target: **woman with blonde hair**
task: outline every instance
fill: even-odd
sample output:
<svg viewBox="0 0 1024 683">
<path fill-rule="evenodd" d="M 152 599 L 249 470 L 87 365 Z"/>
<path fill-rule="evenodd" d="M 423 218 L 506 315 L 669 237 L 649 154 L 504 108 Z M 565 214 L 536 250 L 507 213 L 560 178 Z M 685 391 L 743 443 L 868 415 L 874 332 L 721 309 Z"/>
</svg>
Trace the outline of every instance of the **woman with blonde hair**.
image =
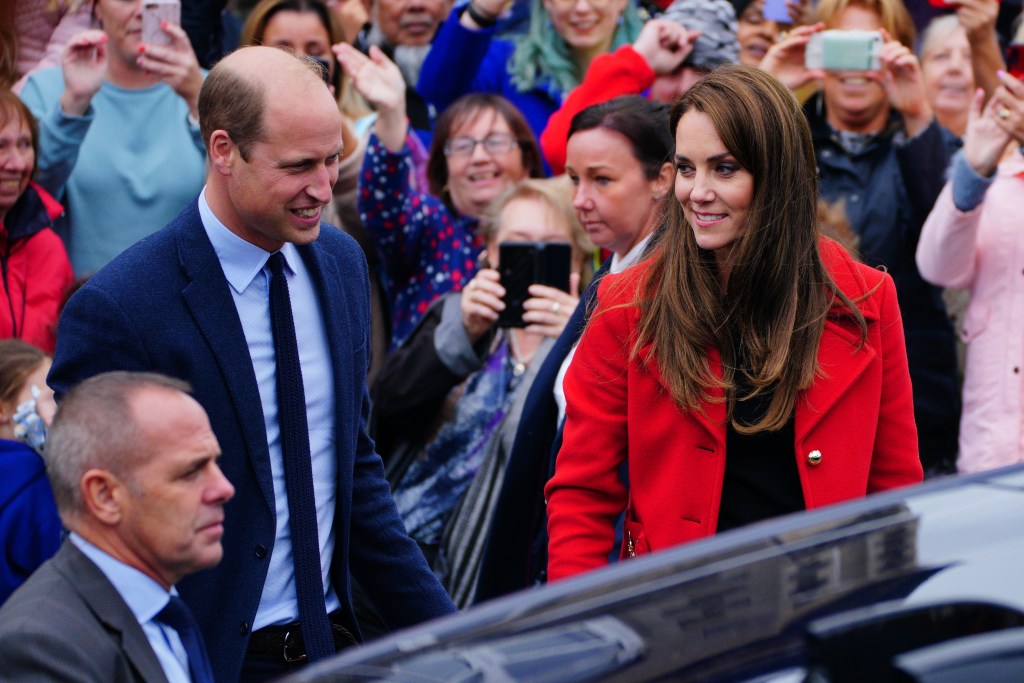
<svg viewBox="0 0 1024 683">
<path fill-rule="evenodd" d="M 374 387 L 375 423 L 378 449 L 387 464 L 397 506 L 411 536 L 419 543 L 457 605 L 467 607 L 474 594 L 482 555 L 524 401 L 537 370 L 576 308 L 580 273 L 586 254 L 592 247 L 572 210 L 570 184 L 564 178 L 547 180 L 526 179 L 510 185 L 495 200 L 480 226 L 486 264 L 461 292 L 445 294 L 430 309 L 405 343 L 389 358 Z M 505 288 L 498 270 L 501 243 L 510 242 L 568 243 L 571 247 L 569 292 L 538 284 L 529 285 L 530 298 L 523 302 L 525 327 L 498 326 L 498 314 L 505 309 Z"/>
<path fill-rule="evenodd" d="M 652 552 L 774 516 L 817 507 L 921 481 L 910 382 L 895 287 L 888 275 L 855 262 L 841 246 L 818 235 L 816 166 L 808 126 L 794 97 L 783 85 L 754 67 L 738 66 L 717 69 L 680 97 L 672 108 L 671 125 L 676 137 L 676 214 L 654 254 L 634 268 L 602 281 L 596 309 L 566 376 L 567 419 L 554 475 L 548 484 L 549 578 L 555 580 L 603 566 L 614 547 L 616 517 L 625 513 L 622 557 Z"/>
</svg>

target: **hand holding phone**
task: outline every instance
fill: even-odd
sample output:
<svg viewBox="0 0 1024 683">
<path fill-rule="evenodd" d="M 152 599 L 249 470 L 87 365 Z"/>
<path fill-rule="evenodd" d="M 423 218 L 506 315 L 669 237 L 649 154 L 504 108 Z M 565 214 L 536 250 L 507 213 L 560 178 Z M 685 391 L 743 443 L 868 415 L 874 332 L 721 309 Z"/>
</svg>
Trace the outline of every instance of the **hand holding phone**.
<svg viewBox="0 0 1024 683">
<path fill-rule="evenodd" d="M 535 284 L 547 285 L 568 293 L 571 264 L 571 247 L 568 243 L 548 242 L 506 242 L 499 245 L 499 267 L 500 281 L 505 290 L 504 308 L 498 315 L 497 324 L 501 327 L 525 327 L 527 323 L 523 320 L 524 304 L 530 297 L 529 286 Z"/>
<path fill-rule="evenodd" d="M 171 37 L 161 28 L 164 22 L 180 25 L 181 6 L 179 0 L 143 0 L 142 17 L 141 42 L 147 45 L 167 46 L 171 44 Z"/>
<path fill-rule="evenodd" d="M 884 43 L 881 33 L 877 31 L 851 30 L 829 30 L 813 34 L 808 41 L 805 53 L 805 68 L 810 69 L 819 69 L 829 71 L 877 71 L 881 69 L 880 57 Z"/>
</svg>

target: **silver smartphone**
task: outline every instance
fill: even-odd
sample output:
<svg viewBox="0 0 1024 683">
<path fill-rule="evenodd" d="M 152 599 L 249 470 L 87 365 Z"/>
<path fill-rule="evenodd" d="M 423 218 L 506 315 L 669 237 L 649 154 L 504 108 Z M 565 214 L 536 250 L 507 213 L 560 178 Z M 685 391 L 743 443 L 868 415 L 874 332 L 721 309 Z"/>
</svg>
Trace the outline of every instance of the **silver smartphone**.
<svg viewBox="0 0 1024 683">
<path fill-rule="evenodd" d="M 880 55 L 883 44 L 882 35 L 877 31 L 851 30 L 828 30 L 811 35 L 805 51 L 805 66 L 809 69 L 820 69 L 830 71 L 876 71 L 881 69 Z"/>
<path fill-rule="evenodd" d="M 180 25 L 181 4 L 176 0 L 172 1 L 160 0 L 143 0 L 141 42 L 148 45 L 168 46 L 171 42 L 171 38 L 161 27 L 162 23 L 166 22 Z"/>
</svg>

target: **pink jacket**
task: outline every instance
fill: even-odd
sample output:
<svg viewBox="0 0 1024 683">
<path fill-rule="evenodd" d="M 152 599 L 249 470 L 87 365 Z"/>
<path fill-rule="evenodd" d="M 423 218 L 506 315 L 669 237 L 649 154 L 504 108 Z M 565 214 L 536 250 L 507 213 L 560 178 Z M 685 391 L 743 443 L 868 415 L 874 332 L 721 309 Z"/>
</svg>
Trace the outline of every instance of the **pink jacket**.
<svg viewBox="0 0 1024 683">
<path fill-rule="evenodd" d="M 922 276 L 936 285 L 970 289 L 971 296 L 961 331 L 961 339 L 968 345 L 959 444 L 958 470 L 973 473 L 1024 461 L 1024 422 L 1022 408 L 1024 381 L 1024 223 L 1021 210 L 1024 193 L 1024 155 L 1014 154 L 999 166 L 996 178 L 979 206 L 965 214 L 954 206 L 950 182 L 943 190 L 923 228 L 915 257 Z"/>
</svg>

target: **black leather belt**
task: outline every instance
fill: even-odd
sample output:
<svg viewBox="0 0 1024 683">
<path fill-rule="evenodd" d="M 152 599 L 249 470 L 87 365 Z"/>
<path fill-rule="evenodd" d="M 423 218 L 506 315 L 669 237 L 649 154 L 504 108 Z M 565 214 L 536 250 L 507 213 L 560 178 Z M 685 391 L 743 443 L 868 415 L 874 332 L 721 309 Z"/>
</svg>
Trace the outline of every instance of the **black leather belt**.
<svg viewBox="0 0 1024 683">
<path fill-rule="evenodd" d="M 300 624 L 296 622 L 291 624 L 265 627 L 253 632 L 250 637 L 247 649 L 247 656 L 254 655 L 280 657 L 287 663 L 303 662 L 307 657 Z M 358 644 L 357 640 L 349 630 L 340 624 L 340 610 L 329 615 L 336 652 Z"/>
</svg>

